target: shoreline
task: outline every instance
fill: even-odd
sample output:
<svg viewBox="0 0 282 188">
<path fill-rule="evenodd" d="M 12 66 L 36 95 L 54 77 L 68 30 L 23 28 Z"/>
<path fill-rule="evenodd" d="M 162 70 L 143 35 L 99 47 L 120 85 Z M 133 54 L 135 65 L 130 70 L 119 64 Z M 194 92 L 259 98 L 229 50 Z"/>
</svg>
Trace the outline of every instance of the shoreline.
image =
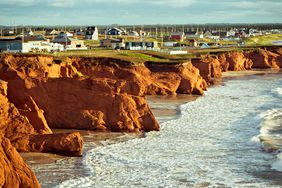
<svg viewBox="0 0 282 188">
<path fill-rule="evenodd" d="M 20 154 L 33 171 L 35 174 L 42 188 L 46 187 L 53 187 L 64 181 L 71 179 L 78 178 L 82 176 L 86 176 L 91 172 L 85 167 L 83 162 L 87 152 L 92 149 L 96 147 L 108 145 L 127 141 L 132 139 L 136 139 L 144 137 L 146 133 L 121 133 L 103 132 L 85 131 L 81 130 L 57 129 L 53 129 L 54 133 L 61 133 L 73 131 L 78 131 L 83 136 L 84 142 L 83 157 L 71 157 L 48 153 L 20 153 Z M 147 101 L 155 116 L 160 124 L 164 122 L 179 118 L 181 115 L 180 109 L 180 105 L 185 104 L 188 102 L 195 100 L 201 96 L 193 95 L 178 95 L 176 96 L 147 96 Z"/>
<path fill-rule="evenodd" d="M 1 56 L 5 66 L 1 69 L 3 82 L 3 96 L 7 101 L 6 107 L 10 103 L 15 105 L 15 109 L 22 121 L 26 120 L 24 126 L 28 126 L 31 130 L 26 133 L 28 145 L 22 145 L 24 143 L 12 138 L 24 133 L 16 132 L 9 138 L 18 151 L 49 152 L 75 156 L 83 156 L 83 144 L 82 137 L 94 138 L 90 131 L 65 134 L 59 133 L 53 135 L 48 123 L 52 128 L 73 130 L 80 129 L 100 131 L 127 132 L 147 132 L 160 129 L 159 122 L 165 121 L 179 117 L 179 111 L 174 107 L 163 110 L 156 108 L 154 114 L 149 107 L 146 95 L 163 95 L 192 94 L 203 95 L 209 85 L 217 82 L 224 86 L 224 79 L 235 79 L 229 72 L 221 79 L 222 72 L 249 70 L 253 68 L 277 68 L 281 67 L 282 54 L 280 49 L 261 49 L 254 51 L 224 53 L 214 57 L 208 56 L 176 64 L 160 64 L 145 62 L 137 66 L 131 62 L 125 62 L 118 59 L 104 58 L 96 59 L 75 57 L 58 60 L 52 57 L 38 56 L 9 55 Z M 108 136 L 90 142 L 102 144 L 111 140 Z M 158 122 L 155 117 L 159 113 L 166 117 Z M 82 166 L 81 160 L 69 163 Z M 167 97 L 161 97 L 157 96 L 160 100 L 169 101 Z M 57 163 L 61 161 L 60 157 L 56 157 L 53 161 Z M 52 175 L 59 177 L 58 170 Z M 29 160 L 35 164 L 36 159 Z M 254 74 L 253 70 L 246 74 Z M 255 74 L 267 74 L 265 73 L 255 72 Z M 92 100 L 99 96 L 100 100 Z M 82 174 L 87 173 L 82 169 Z M 61 178 L 66 178 L 64 173 Z M 47 157 L 50 163 L 51 157 Z M 9 115 L 9 110 L 5 113 Z M 41 161 L 39 164 L 45 163 Z"/>
<path fill-rule="evenodd" d="M 54 129 L 54 133 L 59 133 L 73 131 L 79 131 L 84 139 L 84 144 L 83 157 L 73 157 L 61 156 L 56 154 L 42 153 L 20 153 L 26 162 L 31 167 L 42 187 L 46 187 L 55 186 L 66 180 L 73 179 L 89 175 L 89 170 L 85 167 L 83 162 L 87 152 L 95 147 L 108 145 L 144 137 L 144 133 L 122 133 L 100 132 L 60 129 Z M 147 96 L 147 101 L 154 115 L 160 124 L 171 120 L 178 119 L 181 115 L 180 106 L 195 100 L 203 96 L 191 95 L 182 95 L 180 94 L 175 96 Z M 261 74 L 272 74 L 276 72 L 276 70 L 258 70 L 256 71 L 226 72 L 221 79 L 218 79 L 221 84 L 212 85 L 212 87 L 216 87 L 225 84 L 223 83 L 229 80 L 242 78 L 250 79 L 250 76 Z"/>
</svg>

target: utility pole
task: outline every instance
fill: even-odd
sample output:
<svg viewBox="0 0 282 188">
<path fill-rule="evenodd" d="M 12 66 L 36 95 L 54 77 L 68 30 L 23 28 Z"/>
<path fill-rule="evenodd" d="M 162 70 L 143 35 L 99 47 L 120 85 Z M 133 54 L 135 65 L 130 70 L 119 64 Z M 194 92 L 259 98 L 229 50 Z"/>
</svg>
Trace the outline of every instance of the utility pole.
<svg viewBox="0 0 282 188">
<path fill-rule="evenodd" d="M 133 32 L 132 32 L 134 36 L 134 41 L 136 41 L 135 32 L 135 26 L 133 26 Z"/>
<path fill-rule="evenodd" d="M 161 27 L 161 47 L 163 47 L 163 32 Z"/>
<path fill-rule="evenodd" d="M 22 53 L 24 49 L 24 27 L 22 30 L 23 35 L 22 36 Z"/>
<path fill-rule="evenodd" d="M 158 28 L 156 26 L 156 35 L 155 33 L 156 37 L 156 41 L 157 39 L 158 35 L 157 37 L 158 33 Z"/>
</svg>

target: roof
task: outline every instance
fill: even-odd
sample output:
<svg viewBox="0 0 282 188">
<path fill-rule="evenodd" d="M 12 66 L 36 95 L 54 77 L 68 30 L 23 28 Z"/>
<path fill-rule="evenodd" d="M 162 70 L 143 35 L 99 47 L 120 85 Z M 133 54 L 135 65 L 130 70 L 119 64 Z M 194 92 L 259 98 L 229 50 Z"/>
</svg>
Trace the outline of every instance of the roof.
<svg viewBox="0 0 282 188">
<path fill-rule="evenodd" d="M 67 37 L 61 38 L 63 37 L 55 37 L 53 41 L 54 42 L 64 43 L 65 42 L 80 41 L 81 41 L 81 40 L 73 38 Z"/>
<path fill-rule="evenodd" d="M 45 36 L 39 35 L 35 35 L 31 36 L 19 36 L 14 39 L 21 40 L 22 40 L 23 37 L 24 42 L 35 41 L 45 41 L 47 40 L 43 37 Z"/>
<path fill-rule="evenodd" d="M 186 34 L 184 35 L 197 35 L 197 32 L 195 31 L 189 31 L 184 33 Z"/>
<path fill-rule="evenodd" d="M 89 26 L 88 28 L 87 26 L 85 30 L 96 30 L 98 28 L 95 26 Z"/>
<path fill-rule="evenodd" d="M 113 27 L 107 30 L 107 32 L 108 32 L 112 30 L 116 30 L 120 32 L 125 32 L 125 30 L 121 28 Z"/>
<path fill-rule="evenodd" d="M 0 43 L 2 41 L 21 41 L 21 39 L 15 38 L 2 38 L 4 39 L 0 39 Z"/>
<path fill-rule="evenodd" d="M 227 31 L 216 31 L 211 33 L 213 34 L 211 35 L 218 36 L 226 36 L 227 35 Z"/>
<path fill-rule="evenodd" d="M 174 32 L 170 35 L 184 35 L 184 32 Z"/>
</svg>

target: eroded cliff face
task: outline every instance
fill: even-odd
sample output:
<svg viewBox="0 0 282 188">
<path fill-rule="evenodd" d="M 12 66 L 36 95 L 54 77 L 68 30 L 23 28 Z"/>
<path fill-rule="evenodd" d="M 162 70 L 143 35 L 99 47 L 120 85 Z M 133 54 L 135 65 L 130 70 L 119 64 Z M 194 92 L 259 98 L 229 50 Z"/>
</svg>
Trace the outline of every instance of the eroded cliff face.
<svg viewBox="0 0 282 188">
<path fill-rule="evenodd" d="M 220 78 L 222 75 L 221 61 L 220 60 L 218 57 L 204 56 L 202 58 L 196 59 L 192 59 L 191 61 L 194 66 L 199 69 L 200 73 L 200 75 L 208 82 L 206 83 L 210 83 L 212 78 Z"/>
<path fill-rule="evenodd" d="M 249 58 L 253 63 L 253 68 L 281 68 L 282 66 L 281 59 L 282 61 L 281 49 L 277 49 L 273 48 L 275 49 L 268 49 L 270 50 L 264 49 L 259 49 L 249 52 L 245 53 L 245 56 Z"/>
<path fill-rule="evenodd" d="M 23 56 L 11 55 L 2 58 L 2 65 L 0 78 L 8 82 L 8 99 L 18 108 L 20 113 L 28 119 L 38 132 L 45 133 L 51 132 L 48 127 L 55 128 L 65 128 L 86 129 L 100 131 L 126 131 L 133 132 L 159 130 L 159 125 L 146 102 L 145 95 L 163 95 L 181 93 L 192 94 L 203 94 L 203 90 L 207 87 L 205 80 L 201 77 L 199 71 L 189 62 L 177 65 L 161 66 L 140 65 L 134 66 L 128 62 L 124 62 L 113 59 L 99 58 L 69 58 L 59 61 L 54 60 L 52 57 L 36 56 L 27 57 Z"/>
<path fill-rule="evenodd" d="M 40 187 L 36 177 L 29 167 L 27 166 L 19 154 L 16 150 L 11 144 L 9 140 L 1 135 L 0 133 L 0 187 L 7 188 L 38 188 Z"/>
<path fill-rule="evenodd" d="M 19 109 L 7 98 L 8 90 L 8 83 L 4 81 L 0 81 L 0 134 L 9 139 L 11 143 L 18 151 L 23 152 L 40 152 L 65 153 L 69 155 L 76 156 L 82 156 L 82 146 L 83 142 L 82 138 L 79 133 L 57 134 L 53 134 L 50 128 L 46 125 L 42 128 L 40 120 L 38 124 L 33 124 L 38 122 L 33 120 L 35 120 L 44 118 L 42 110 L 38 109 L 38 107 L 31 110 L 26 106 L 27 111 L 24 111 L 23 115 L 21 114 Z M 36 105 L 33 100 L 32 107 Z M 26 113 L 29 116 L 25 116 Z"/>
<path fill-rule="evenodd" d="M 0 186 L 12 187 L 39 187 L 38 183 L 34 175 L 24 163 L 16 150 L 24 152 L 34 151 L 59 153 L 64 155 L 81 156 L 83 140 L 80 134 L 76 132 L 64 134 L 53 134 L 51 128 L 82 129 L 101 131 L 126 131 L 131 132 L 159 130 L 159 125 L 155 118 L 146 101 L 145 95 L 174 95 L 178 93 L 187 94 L 197 94 L 202 95 L 213 78 L 221 77 L 222 73 L 229 70 L 235 71 L 248 70 L 254 68 L 278 68 L 282 66 L 282 48 L 272 48 L 267 50 L 262 49 L 245 52 L 235 52 L 225 53 L 218 56 L 205 56 L 199 59 L 176 64 L 163 64 L 149 63 L 134 65 L 128 62 L 110 58 L 66 58 L 58 61 L 51 56 L 33 55 L 2 55 L 0 59 L 0 161 L 1 170 Z"/>
<path fill-rule="evenodd" d="M 222 76 L 222 72 L 231 71 L 235 71 L 250 70 L 254 68 L 272 68 L 276 69 L 282 67 L 282 48 L 276 47 L 271 47 L 264 49 L 260 49 L 238 52 L 240 51 L 232 52 L 226 52 L 212 56 L 205 56 L 196 59 L 192 59 L 192 64 L 200 70 L 200 74 L 209 84 L 213 78 L 218 78 Z"/>
</svg>

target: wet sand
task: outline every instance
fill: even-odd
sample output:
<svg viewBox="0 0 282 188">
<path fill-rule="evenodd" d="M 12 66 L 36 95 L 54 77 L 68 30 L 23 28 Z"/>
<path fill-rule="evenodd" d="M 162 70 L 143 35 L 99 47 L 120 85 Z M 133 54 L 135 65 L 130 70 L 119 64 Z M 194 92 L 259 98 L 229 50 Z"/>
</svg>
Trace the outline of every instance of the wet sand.
<svg viewBox="0 0 282 188">
<path fill-rule="evenodd" d="M 83 157 L 70 157 L 62 156 L 54 154 L 42 153 L 20 153 L 24 159 L 34 172 L 36 175 L 42 188 L 54 187 L 58 185 L 64 181 L 71 179 L 75 179 L 84 176 L 88 176 L 90 172 L 84 164 L 83 162 L 83 158 L 89 150 L 99 146 L 107 145 L 116 143 L 120 142 L 124 142 L 130 139 L 137 139 L 146 135 L 145 134 L 139 133 L 99 133 L 91 131 L 72 130 L 68 130 L 54 129 L 53 132 L 58 133 L 64 132 L 79 131 L 83 135 L 84 141 L 84 146 Z M 148 96 L 147 99 L 149 105 L 160 124 L 166 121 L 172 120 L 177 118 L 181 115 L 179 109 L 180 105 L 184 104 L 190 101 L 196 100 L 199 96 L 191 95 L 179 95 L 175 96 Z"/>
</svg>

